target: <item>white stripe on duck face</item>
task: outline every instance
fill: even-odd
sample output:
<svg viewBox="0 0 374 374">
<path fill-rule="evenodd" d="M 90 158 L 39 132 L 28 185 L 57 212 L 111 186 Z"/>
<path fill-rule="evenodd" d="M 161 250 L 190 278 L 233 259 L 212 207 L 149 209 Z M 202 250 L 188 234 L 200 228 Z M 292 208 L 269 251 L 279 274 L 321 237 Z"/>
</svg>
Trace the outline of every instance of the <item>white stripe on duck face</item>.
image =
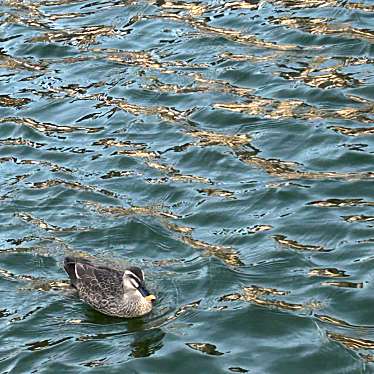
<svg viewBox="0 0 374 374">
<path fill-rule="evenodd" d="M 77 279 L 81 279 L 81 278 L 78 273 L 78 270 L 82 270 L 82 272 L 84 271 L 84 267 L 83 265 L 79 263 L 75 263 L 75 268 L 74 266 L 75 274 Z"/>
<path fill-rule="evenodd" d="M 140 286 L 141 282 L 141 279 L 140 281 L 139 277 L 129 270 L 126 270 L 125 273 L 130 280 L 130 281 L 134 288 L 138 288 Z"/>
</svg>

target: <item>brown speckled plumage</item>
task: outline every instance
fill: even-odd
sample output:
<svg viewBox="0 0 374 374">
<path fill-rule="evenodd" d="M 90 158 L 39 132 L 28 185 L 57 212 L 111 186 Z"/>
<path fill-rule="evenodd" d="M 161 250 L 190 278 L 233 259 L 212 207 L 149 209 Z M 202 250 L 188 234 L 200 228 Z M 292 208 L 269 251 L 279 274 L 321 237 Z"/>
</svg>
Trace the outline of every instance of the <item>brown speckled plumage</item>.
<svg viewBox="0 0 374 374">
<path fill-rule="evenodd" d="M 106 315 L 129 318 L 141 316 L 149 313 L 152 309 L 152 302 L 144 298 L 150 293 L 145 289 L 143 273 L 140 268 L 135 267 L 131 267 L 123 271 L 118 270 L 102 266 L 95 265 L 88 261 L 70 257 L 66 257 L 64 263 L 64 267 L 69 276 L 72 286 L 77 289 L 80 299 L 98 311 Z"/>
</svg>

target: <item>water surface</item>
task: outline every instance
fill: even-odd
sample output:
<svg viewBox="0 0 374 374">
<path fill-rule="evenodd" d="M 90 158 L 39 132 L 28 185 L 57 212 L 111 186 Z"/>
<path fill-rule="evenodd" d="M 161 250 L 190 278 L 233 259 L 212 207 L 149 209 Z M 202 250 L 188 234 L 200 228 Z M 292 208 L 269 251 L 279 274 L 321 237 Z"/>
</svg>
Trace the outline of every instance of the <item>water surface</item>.
<svg viewBox="0 0 374 374">
<path fill-rule="evenodd" d="M 2 0 L 0 7 L 0 373 L 192 373 L 367 373 L 374 372 L 374 254 L 373 124 L 374 92 L 374 6 L 371 0 L 132 1 L 52 0 L 22 1 Z M 150 289 L 159 297 L 153 312 L 144 318 L 125 320 L 106 317 L 85 306 L 70 292 L 62 265 L 63 256 L 69 254 L 123 267 L 133 263 L 144 268 Z"/>
</svg>

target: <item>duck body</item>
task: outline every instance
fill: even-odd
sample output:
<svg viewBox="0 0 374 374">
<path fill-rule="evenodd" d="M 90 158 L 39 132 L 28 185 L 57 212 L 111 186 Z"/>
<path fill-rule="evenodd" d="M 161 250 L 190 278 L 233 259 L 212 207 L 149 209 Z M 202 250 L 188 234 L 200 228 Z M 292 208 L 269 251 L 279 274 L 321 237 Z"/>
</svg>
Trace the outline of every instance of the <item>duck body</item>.
<svg viewBox="0 0 374 374">
<path fill-rule="evenodd" d="M 106 315 L 127 318 L 138 317 L 149 313 L 152 309 L 155 296 L 151 295 L 145 288 L 143 271 L 137 267 L 131 267 L 123 271 L 93 264 L 89 261 L 72 257 L 66 257 L 64 261 L 64 268 L 69 276 L 72 287 L 76 289 L 81 300 L 96 310 Z"/>
</svg>

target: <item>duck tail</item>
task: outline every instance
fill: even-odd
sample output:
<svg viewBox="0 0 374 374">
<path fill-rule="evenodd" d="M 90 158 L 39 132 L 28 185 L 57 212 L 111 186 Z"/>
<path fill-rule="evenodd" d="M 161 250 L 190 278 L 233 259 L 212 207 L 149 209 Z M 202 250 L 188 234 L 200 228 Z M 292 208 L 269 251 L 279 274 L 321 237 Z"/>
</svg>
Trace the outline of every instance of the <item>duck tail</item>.
<svg viewBox="0 0 374 374">
<path fill-rule="evenodd" d="M 76 272 L 76 259 L 72 257 L 68 256 L 64 258 L 64 268 L 66 272 L 69 276 L 70 280 L 72 286 L 76 288 L 77 279 Z"/>
</svg>

